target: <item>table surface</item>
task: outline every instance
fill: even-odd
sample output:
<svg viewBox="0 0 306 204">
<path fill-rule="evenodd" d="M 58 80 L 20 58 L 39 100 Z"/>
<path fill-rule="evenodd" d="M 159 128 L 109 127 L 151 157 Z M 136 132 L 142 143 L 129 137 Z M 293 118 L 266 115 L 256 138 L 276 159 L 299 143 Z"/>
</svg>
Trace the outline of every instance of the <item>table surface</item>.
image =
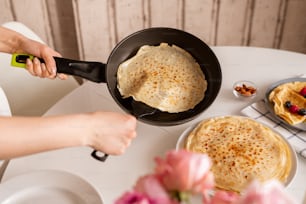
<svg viewBox="0 0 306 204">
<path fill-rule="evenodd" d="M 138 177 L 152 171 L 154 166 L 154 157 L 161 156 L 170 149 L 174 149 L 178 138 L 183 131 L 188 127 L 206 118 L 211 117 L 225 115 L 241 115 L 240 111 L 249 104 L 264 97 L 265 91 L 272 83 L 282 79 L 293 77 L 302 74 L 306 74 L 306 55 L 292 52 L 271 49 L 251 47 L 211 47 L 220 62 L 223 76 L 221 88 L 217 97 L 213 104 L 198 117 L 191 121 L 180 125 L 159 127 L 138 122 L 137 131 L 138 135 L 124 155 L 118 156 L 110 156 L 105 163 L 98 162 L 90 156 L 92 149 L 84 147 L 71 148 L 47 152 L 15 159 L 11 161 L 6 171 L 3 179 L 5 181 L 19 174 L 41 169 L 55 169 L 64 170 L 79 175 L 93 185 L 97 190 L 106 204 L 111 203 L 124 192 L 131 189 Z M 100 110 L 123 112 L 120 108 L 114 101 L 108 91 L 106 84 L 100 84 L 89 82 L 85 82 L 84 84 L 63 98 L 48 111 L 45 115 L 51 115 L 84 112 L 88 112 Z M 300 204 L 304 198 L 306 187 L 306 160 L 298 155 L 298 169 L 297 174 L 287 190 L 290 194 L 292 194 Z M 238 100 L 232 93 L 232 87 L 234 82 L 239 80 L 246 80 L 253 81 L 259 88 L 258 96 L 250 100 Z"/>
</svg>

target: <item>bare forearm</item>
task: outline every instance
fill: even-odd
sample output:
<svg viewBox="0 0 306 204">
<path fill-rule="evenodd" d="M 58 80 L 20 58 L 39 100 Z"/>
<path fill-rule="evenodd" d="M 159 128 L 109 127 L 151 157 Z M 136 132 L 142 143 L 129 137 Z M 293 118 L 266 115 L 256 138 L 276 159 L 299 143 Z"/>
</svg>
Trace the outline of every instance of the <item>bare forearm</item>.
<svg viewBox="0 0 306 204">
<path fill-rule="evenodd" d="M 23 52 L 22 45 L 26 39 L 24 36 L 14 31 L 0 26 L 0 35 L 1 33 L 0 42 L 0 52 L 11 53 L 19 52 Z"/>
<path fill-rule="evenodd" d="M 37 56 L 41 56 L 41 51 L 42 47 L 48 47 L 36 41 L 30 40 L 32 39 L 27 38 L 19 33 L 9 29 L 0 26 L 0 52 L 13 53 L 28 53 Z"/>
<path fill-rule="evenodd" d="M 84 115 L 71 115 L 69 116 L 43 117 L 45 118 L 33 117 L 29 118 L 23 117 L 0 117 L 0 159 L 10 158 L 45 151 L 67 147 L 86 145 L 85 140 L 81 133 L 88 127 L 84 127 L 81 122 L 86 116 Z"/>
<path fill-rule="evenodd" d="M 135 117 L 129 115 L 111 112 L 94 112 L 90 113 L 44 117 L 0 117 L 0 159 L 6 159 L 45 151 L 74 146 L 89 146 L 99 151 L 114 155 L 121 155 L 130 144 L 132 139 L 136 136 L 136 121 Z"/>
</svg>

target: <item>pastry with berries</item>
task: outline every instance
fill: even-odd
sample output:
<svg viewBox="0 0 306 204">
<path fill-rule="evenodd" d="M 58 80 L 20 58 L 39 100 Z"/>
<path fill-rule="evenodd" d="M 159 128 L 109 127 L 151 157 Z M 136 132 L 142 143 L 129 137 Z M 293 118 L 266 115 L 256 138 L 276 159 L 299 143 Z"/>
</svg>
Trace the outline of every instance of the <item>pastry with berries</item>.
<svg viewBox="0 0 306 204">
<path fill-rule="evenodd" d="M 287 122 L 292 125 L 300 124 L 301 123 L 306 122 L 306 81 L 296 81 L 294 82 L 290 82 L 282 84 L 278 86 L 272 90 L 269 96 L 269 100 L 273 105 L 274 111 L 276 115 L 277 115 Z"/>
</svg>

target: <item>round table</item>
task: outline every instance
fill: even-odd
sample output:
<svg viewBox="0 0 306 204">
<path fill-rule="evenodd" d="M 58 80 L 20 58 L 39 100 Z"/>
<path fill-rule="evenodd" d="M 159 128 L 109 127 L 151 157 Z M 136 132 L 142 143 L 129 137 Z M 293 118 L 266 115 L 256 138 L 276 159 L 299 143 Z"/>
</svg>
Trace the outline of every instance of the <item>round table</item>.
<svg viewBox="0 0 306 204">
<path fill-rule="evenodd" d="M 220 62 L 223 76 L 221 88 L 219 93 L 212 105 L 195 119 L 191 121 L 180 125 L 158 127 L 138 122 L 137 131 L 138 135 L 124 155 L 118 156 L 110 156 L 105 163 L 94 160 L 90 155 L 92 149 L 84 147 L 62 149 L 14 159 L 10 163 L 4 176 L 4 181 L 22 173 L 29 172 L 40 169 L 55 169 L 64 170 L 78 175 L 82 177 L 92 184 L 98 191 L 106 204 L 111 203 L 124 192 L 131 189 L 138 177 L 152 171 L 154 166 L 154 157 L 161 156 L 170 149 L 174 149 L 178 138 L 183 131 L 188 127 L 206 118 L 215 116 L 226 115 L 241 115 L 241 110 L 253 102 L 264 97 L 265 91 L 272 83 L 282 79 L 293 77 L 301 74 L 305 74 L 306 68 L 306 55 L 292 52 L 272 49 L 249 47 L 211 47 Z M 101 110 L 123 112 L 114 101 L 108 91 L 106 84 L 100 84 L 89 82 L 85 82 L 84 84 L 63 98 L 50 109 L 45 115 L 65 114 Z M 298 169 L 297 174 L 287 191 L 294 196 L 300 204 L 304 198 L 306 187 L 306 160 L 298 155 Z M 246 80 L 253 81 L 259 88 L 258 95 L 254 98 L 250 100 L 240 100 L 234 97 L 232 93 L 232 85 L 239 80 Z"/>
</svg>

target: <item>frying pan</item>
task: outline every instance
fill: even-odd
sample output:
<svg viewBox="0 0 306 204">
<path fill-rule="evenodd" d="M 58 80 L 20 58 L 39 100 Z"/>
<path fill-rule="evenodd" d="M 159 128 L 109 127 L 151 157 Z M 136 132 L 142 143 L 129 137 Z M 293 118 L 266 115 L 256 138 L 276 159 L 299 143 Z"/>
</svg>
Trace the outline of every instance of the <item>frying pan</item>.
<svg viewBox="0 0 306 204">
<path fill-rule="evenodd" d="M 189 121 L 193 119 L 201 113 L 211 105 L 217 96 L 221 86 L 222 76 L 221 68 L 218 59 L 210 48 L 201 40 L 195 36 L 187 32 L 178 29 L 162 27 L 156 27 L 141 30 L 128 36 L 118 43 L 112 51 L 108 59 L 106 64 L 99 62 L 95 62 L 81 61 L 55 57 L 58 72 L 78 76 L 99 83 L 107 83 L 108 90 L 115 101 L 124 111 L 135 116 L 140 121 L 153 125 L 163 126 L 178 125 Z M 170 45 L 175 45 L 185 50 L 191 54 L 199 64 L 204 74 L 208 84 L 204 99 L 191 110 L 178 113 L 173 113 L 163 112 L 148 106 L 143 103 L 135 101 L 131 97 L 127 98 L 122 98 L 117 87 L 117 71 L 120 64 L 135 55 L 141 46 L 146 45 L 158 45 L 163 42 L 167 43 Z M 12 62 L 12 66 L 18 66 L 18 62 L 22 62 L 24 60 L 22 55 L 16 55 Z"/>
</svg>

